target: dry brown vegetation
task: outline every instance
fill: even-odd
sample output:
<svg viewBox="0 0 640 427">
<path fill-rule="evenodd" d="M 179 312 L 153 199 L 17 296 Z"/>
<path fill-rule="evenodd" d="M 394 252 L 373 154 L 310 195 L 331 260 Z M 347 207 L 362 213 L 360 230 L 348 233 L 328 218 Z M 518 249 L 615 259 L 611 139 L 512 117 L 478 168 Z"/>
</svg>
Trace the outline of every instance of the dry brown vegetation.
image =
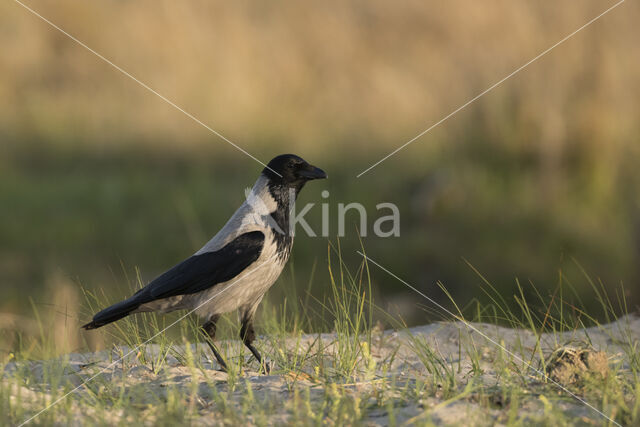
<svg viewBox="0 0 640 427">
<path fill-rule="evenodd" d="M 49 1 L 28 3 L 44 16 L 246 148 L 259 151 L 264 142 L 325 156 L 336 146 L 356 146 L 380 153 L 393 149 L 585 23 L 615 2 L 540 2 L 497 0 L 485 2 L 430 2 L 413 1 L 398 3 L 380 1 L 280 2 L 275 3 L 186 1 L 92 2 Z M 597 173 L 605 187 L 627 150 L 636 150 L 637 112 L 640 108 L 640 51 L 635 24 L 640 11 L 636 2 L 628 2 L 483 99 L 472 109 L 411 148 L 399 161 L 457 142 L 462 123 L 481 124 L 482 142 L 541 153 L 551 173 L 564 154 L 578 146 L 596 153 L 603 173 Z M 2 112 L 0 120 L 4 135 L 36 135 L 57 143 L 107 145 L 136 143 L 175 146 L 225 145 L 198 126 L 11 1 L 0 5 L 2 54 L 0 58 Z"/>
</svg>

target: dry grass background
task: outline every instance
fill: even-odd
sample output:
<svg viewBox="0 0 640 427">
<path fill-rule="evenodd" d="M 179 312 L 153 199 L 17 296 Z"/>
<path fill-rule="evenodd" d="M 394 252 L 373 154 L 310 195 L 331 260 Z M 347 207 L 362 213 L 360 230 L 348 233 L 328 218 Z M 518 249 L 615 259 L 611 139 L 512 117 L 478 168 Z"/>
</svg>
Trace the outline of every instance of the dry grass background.
<svg viewBox="0 0 640 427">
<path fill-rule="evenodd" d="M 540 2 L 496 0 L 485 2 L 438 2 L 332 1 L 323 3 L 283 1 L 273 3 L 186 1 L 99 2 L 42 1 L 27 3 L 46 17 L 249 150 L 260 152 L 266 141 L 292 149 L 325 156 L 336 146 L 369 150 L 372 156 L 362 160 L 362 166 L 408 139 L 601 12 L 615 2 Z M 625 143 L 636 129 L 640 98 L 640 48 L 635 41 L 638 4 L 628 2 L 508 82 L 436 132 L 437 137 L 427 136 L 397 160 L 427 153 L 436 146 L 455 143 L 457 129 L 474 114 L 481 115 L 488 142 L 538 151 L 552 167 L 561 154 L 575 145 L 594 147 L 606 167 L 614 169 Z M 1 58 L 2 131 L 13 135 L 32 134 L 57 143 L 110 145 L 135 141 L 146 144 L 195 149 L 202 144 L 225 145 L 204 130 L 17 5 L 8 1 L 1 6 L 3 54 Z"/>
</svg>

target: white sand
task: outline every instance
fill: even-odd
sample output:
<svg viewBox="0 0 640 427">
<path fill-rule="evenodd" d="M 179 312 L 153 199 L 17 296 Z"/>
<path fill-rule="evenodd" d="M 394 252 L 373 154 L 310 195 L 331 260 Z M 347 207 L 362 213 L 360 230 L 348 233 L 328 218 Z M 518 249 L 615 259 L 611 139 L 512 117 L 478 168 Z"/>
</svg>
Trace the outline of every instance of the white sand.
<svg viewBox="0 0 640 427">
<path fill-rule="evenodd" d="M 485 399 L 495 399 L 492 405 L 481 404 L 473 391 L 464 398 L 448 401 L 437 386 L 415 391 L 421 380 L 433 385 L 433 377 L 427 370 L 412 346 L 411 336 L 426 340 L 432 350 L 454 366 L 458 390 L 455 394 L 460 394 L 471 377 L 472 366 L 468 351 L 478 351 L 482 374 L 474 378 L 475 383 L 487 386 L 486 390 L 500 390 L 502 380 L 495 368 L 497 358 L 512 359 L 511 369 L 521 370 L 527 380 L 518 416 L 535 423 L 545 412 L 545 402 L 535 390 L 541 379 L 534 370 L 527 370 L 526 364 L 500 350 L 492 343 L 460 322 L 434 324 L 412 328 L 406 331 L 378 331 L 374 333 L 371 354 L 376 364 L 368 367 L 364 358 L 358 366 L 357 373 L 352 380 L 341 379 L 340 392 L 358 399 L 368 399 L 364 419 L 366 424 L 387 425 L 391 416 L 398 422 L 416 422 L 420 425 L 430 421 L 437 425 L 489 425 L 506 422 L 510 402 L 502 402 L 501 393 L 484 395 Z M 113 385 L 116 391 L 122 383 L 132 390 L 130 400 L 144 412 L 145 405 L 166 397 L 171 393 L 182 393 L 186 405 L 195 403 L 199 416 L 193 423 L 217 425 L 223 422 L 213 395 L 229 391 L 228 374 L 216 370 L 217 365 L 206 359 L 210 354 L 206 346 L 200 343 L 203 369 L 191 369 L 178 360 L 185 354 L 185 346 L 174 345 L 163 365 L 153 371 L 150 363 L 142 364 L 137 352 L 119 361 L 129 350 L 125 347 L 97 353 L 70 354 L 63 378 L 70 384 L 79 385 L 101 371 L 100 377 L 88 384 L 98 388 Z M 331 387 L 318 381 L 315 373 L 320 359 L 325 373 L 331 373 L 337 349 L 335 334 L 304 335 L 300 340 L 286 339 L 282 351 L 292 357 L 323 348 L 324 358 L 313 357 L 302 369 L 307 375 L 297 376 L 274 369 L 275 374 L 260 375 L 256 361 L 249 358 L 228 403 L 240 411 L 248 383 L 257 402 L 273 402 L 267 423 L 276 424 L 292 419 L 294 394 L 308 391 L 312 402 L 322 402 Z M 559 334 L 542 334 L 540 341 L 545 356 L 562 344 L 588 342 L 597 350 L 605 351 L 620 368 L 620 372 L 627 370 L 629 361 L 623 350 L 623 342 L 640 342 L 640 317 L 626 316 L 611 324 Z M 12 392 L 12 404 L 29 406 L 34 410 L 42 406 L 51 389 L 43 372 L 52 367 L 61 367 L 60 361 L 13 363 L 6 367 L 3 382 L 10 385 Z M 532 361 L 532 366 L 540 369 L 536 335 L 527 330 L 511 329 L 484 324 L 472 325 L 519 356 L 526 355 L 526 362 Z M 553 399 L 553 409 L 569 414 L 576 422 L 601 424 L 604 419 L 594 411 L 568 396 L 564 399 Z M 74 398 L 74 407 L 78 408 L 77 424 L 92 423 L 91 405 L 82 404 Z M 36 380 L 29 384 L 19 384 L 9 378 L 16 369 L 28 369 Z M 396 396 L 393 415 L 374 398 L 376 391 Z M 222 343 L 228 354 L 240 354 L 242 344 L 234 341 Z M 258 345 L 266 356 L 276 350 L 277 346 L 260 338 Z M 147 346 L 145 352 L 149 358 L 158 357 L 159 346 Z M 109 421 L 118 421 L 122 412 L 112 411 Z M 80 396 L 89 394 L 84 386 L 73 393 Z M 566 393 L 557 388 L 556 398 Z M 546 394 L 553 387 L 546 385 Z M 393 363 L 386 363 L 392 356 Z"/>
</svg>

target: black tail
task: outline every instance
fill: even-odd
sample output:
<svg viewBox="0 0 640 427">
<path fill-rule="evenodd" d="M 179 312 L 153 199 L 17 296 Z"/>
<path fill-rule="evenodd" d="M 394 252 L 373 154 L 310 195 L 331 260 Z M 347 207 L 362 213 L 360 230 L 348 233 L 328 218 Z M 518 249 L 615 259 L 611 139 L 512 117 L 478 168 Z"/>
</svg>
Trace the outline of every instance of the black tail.
<svg viewBox="0 0 640 427">
<path fill-rule="evenodd" d="M 85 330 L 95 329 L 118 320 L 127 316 L 130 314 L 140 306 L 142 302 L 137 294 L 128 299 L 120 302 L 102 310 L 94 316 L 92 321 L 82 326 Z"/>
</svg>

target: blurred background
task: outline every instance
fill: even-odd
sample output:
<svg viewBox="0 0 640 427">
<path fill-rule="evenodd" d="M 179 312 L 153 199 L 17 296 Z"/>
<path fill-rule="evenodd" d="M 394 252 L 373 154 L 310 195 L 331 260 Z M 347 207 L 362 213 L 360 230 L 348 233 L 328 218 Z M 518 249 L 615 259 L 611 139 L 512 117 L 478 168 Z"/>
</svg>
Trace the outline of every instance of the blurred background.
<svg viewBox="0 0 640 427">
<path fill-rule="evenodd" d="M 320 202 L 330 202 L 330 235 L 337 234 L 337 203 L 360 202 L 368 208 L 368 234 L 361 243 L 372 258 L 441 302 L 447 299 L 435 283 L 440 280 L 461 306 L 483 297 L 481 274 L 510 302 L 519 288 L 551 298 L 561 283 L 571 288 L 564 297 L 587 310 L 597 306 L 591 282 L 626 300 L 631 311 L 640 303 L 640 120 L 640 83 L 639 4 L 628 1 L 362 177 L 357 174 L 609 7 L 614 1 L 540 2 L 505 0 L 451 2 L 429 1 L 333 1 L 324 2 L 110 1 L 97 2 L 29 1 L 30 7 L 265 162 L 279 153 L 295 153 L 328 171 L 330 180 L 308 184 L 299 201 L 317 203 L 307 219 L 320 232 Z M 0 259 L 0 351 L 7 351 L 38 330 L 35 313 L 61 337 L 69 350 L 107 345 L 94 335 L 80 335 L 76 328 L 91 317 L 83 289 L 114 300 L 128 294 L 138 273 L 144 283 L 193 252 L 209 239 L 243 201 L 245 188 L 252 185 L 262 167 L 12 1 L 0 5 Z M 337 239 L 298 237 L 288 269 L 268 297 L 274 303 L 305 293 L 321 298 L 327 287 L 328 245 Z M 373 267 L 371 271 L 377 304 L 414 325 L 433 319 L 403 285 Z M 380 239 L 371 235 L 378 202 L 394 202 L 401 210 L 401 237 Z M 354 250 L 360 247 L 354 211 L 347 219 L 347 234 L 340 242 L 345 264 L 356 269 L 361 260 Z M 322 189 L 331 192 L 328 200 L 320 198 Z"/>
</svg>

